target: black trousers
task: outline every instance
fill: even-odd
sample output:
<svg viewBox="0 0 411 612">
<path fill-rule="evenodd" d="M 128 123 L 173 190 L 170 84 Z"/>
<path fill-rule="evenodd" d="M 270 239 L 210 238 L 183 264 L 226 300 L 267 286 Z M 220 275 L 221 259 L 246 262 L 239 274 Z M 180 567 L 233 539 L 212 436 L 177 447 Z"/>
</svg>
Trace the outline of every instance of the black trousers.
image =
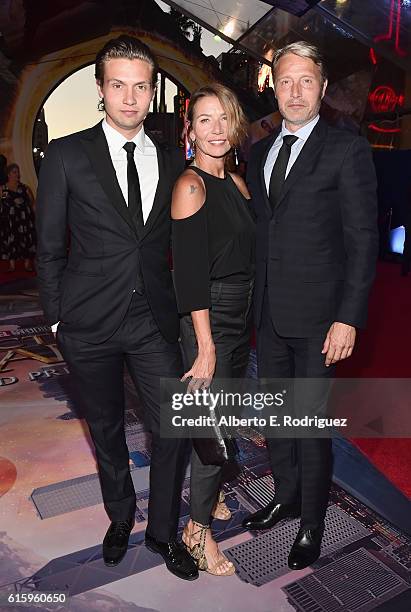
<svg viewBox="0 0 411 612">
<path fill-rule="evenodd" d="M 253 287 L 253 281 L 234 284 L 213 282 L 211 286 L 211 302 L 210 317 L 211 329 L 216 351 L 216 367 L 214 378 L 226 379 L 241 378 L 245 375 L 249 357 L 252 322 L 252 314 L 251 310 Z M 221 482 L 221 466 L 203 465 L 194 448 L 191 455 L 191 468 L 190 515 L 193 520 L 204 525 L 209 524 L 212 508 L 216 502 Z M 181 320 L 181 338 L 185 370 L 190 369 L 197 355 L 197 343 L 191 315 L 186 315 Z"/>
<path fill-rule="evenodd" d="M 75 382 L 82 395 L 82 407 L 95 448 L 104 504 L 109 518 L 113 521 L 124 520 L 135 514 L 136 498 L 129 467 L 129 454 L 125 438 L 124 421 L 124 368 L 126 364 L 144 406 L 146 420 L 152 433 L 150 480 L 150 490 L 147 531 L 154 537 L 165 543 L 176 536 L 184 465 L 185 440 L 163 439 L 159 436 L 160 404 L 159 377 L 176 378 L 182 376 L 182 363 L 179 343 L 168 343 L 161 334 L 151 312 L 145 295 L 134 293 L 127 314 L 119 328 L 110 339 L 101 344 L 96 345 L 74 339 L 59 326 L 57 336 L 58 345 L 68 365 Z"/>
<path fill-rule="evenodd" d="M 330 438 L 302 438 L 296 439 L 268 438 L 267 443 L 275 485 L 275 498 L 277 502 L 287 504 L 300 501 L 302 506 L 301 527 L 314 528 L 322 524 L 325 517 L 331 481 L 332 465 L 332 447 Z M 279 336 L 271 319 L 267 291 L 265 291 L 262 313 L 261 324 L 257 332 L 257 361 L 259 378 L 332 378 L 335 366 L 325 367 L 325 356 L 321 353 L 325 337 L 301 338 L 288 338 Z"/>
</svg>

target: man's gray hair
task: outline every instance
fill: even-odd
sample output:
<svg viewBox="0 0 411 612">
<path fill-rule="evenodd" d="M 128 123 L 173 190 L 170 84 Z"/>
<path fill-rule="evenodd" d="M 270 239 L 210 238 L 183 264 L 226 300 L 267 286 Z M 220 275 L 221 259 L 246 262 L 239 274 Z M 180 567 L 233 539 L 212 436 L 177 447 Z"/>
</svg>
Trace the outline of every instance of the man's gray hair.
<svg viewBox="0 0 411 612">
<path fill-rule="evenodd" d="M 324 60 L 322 55 L 317 47 L 304 41 L 296 41 L 298 42 L 291 43 L 277 50 L 273 58 L 272 66 L 273 79 L 275 83 L 275 73 L 277 65 L 280 59 L 287 54 L 293 54 L 310 59 L 317 65 L 321 73 L 322 83 L 324 83 L 327 78 L 327 72 Z"/>
</svg>

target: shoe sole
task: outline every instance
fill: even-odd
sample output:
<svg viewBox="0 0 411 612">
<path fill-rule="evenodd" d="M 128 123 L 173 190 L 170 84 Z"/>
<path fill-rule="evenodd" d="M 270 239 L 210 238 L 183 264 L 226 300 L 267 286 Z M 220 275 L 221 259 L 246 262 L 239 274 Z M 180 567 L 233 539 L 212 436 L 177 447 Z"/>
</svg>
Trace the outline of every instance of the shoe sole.
<svg viewBox="0 0 411 612">
<path fill-rule="evenodd" d="M 170 567 L 167 563 L 162 554 L 159 550 L 150 544 L 146 541 L 145 540 L 145 545 L 147 549 L 156 554 L 158 554 L 162 557 L 165 564 L 168 570 L 171 573 L 177 577 L 184 580 L 191 581 L 198 579 L 199 575 L 198 574 L 194 576 L 185 576 L 178 573 L 171 568 Z"/>
<path fill-rule="evenodd" d="M 308 568 L 306 567 L 310 567 L 320 559 L 321 555 L 320 553 L 317 557 L 308 564 L 305 564 L 300 567 L 294 567 L 287 562 L 287 564 L 288 568 L 292 571 L 298 571 Z"/>
<path fill-rule="evenodd" d="M 104 561 L 104 565 L 107 567 L 115 567 L 119 565 L 123 560 L 126 555 L 125 553 L 124 556 L 118 561 L 114 563 L 111 563 Z"/>
</svg>

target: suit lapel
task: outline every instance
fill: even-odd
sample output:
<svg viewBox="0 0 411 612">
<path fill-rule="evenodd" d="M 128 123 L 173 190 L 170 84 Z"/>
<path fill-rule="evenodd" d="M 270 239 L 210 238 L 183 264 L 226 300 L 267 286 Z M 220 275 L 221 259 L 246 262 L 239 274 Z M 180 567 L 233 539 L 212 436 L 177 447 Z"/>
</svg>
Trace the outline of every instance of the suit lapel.
<svg viewBox="0 0 411 612">
<path fill-rule="evenodd" d="M 166 200 L 170 198 L 172 186 L 169 179 L 170 175 L 170 165 L 166 163 L 166 159 L 165 152 L 162 146 L 153 138 L 151 134 L 147 134 L 155 145 L 157 153 L 157 158 L 159 178 L 152 208 L 145 224 L 140 239 L 143 240 L 152 229 L 159 214 L 163 208 Z"/>
<path fill-rule="evenodd" d="M 290 190 L 301 177 L 311 172 L 316 160 L 322 149 L 327 133 L 327 124 L 320 119 L 315 126 L 307 140 L 288 174 L 283 186 L 279 200 L 277 204 L 276 209 L 280 206 L 285 197 Z"/>
<path fill-rule="evenodd" d="M 87 135 L 82 137 L 82 143 L 86 151 L 92 165 L 94 171 L 108 199 L 113 206 L 123 219 L 135 233 L 136 231 L 129 213 L 128 207 L 125 201 L 120 187 L 110 155 L 108 146 L 101 122 L 91 129 Z"/>
<path fill-rule="evenodd" d="M 264 203 L 269 219 L 272 215 L 272 208 L 267 193 L 266 183 L 265 180 L 264 169 L 268 155 L 281 129 L 279 129 L 269 138 L 262 151 L 261 161 L 259 165 L 260 171 L 260 184 L 263 195 Z"/>
</svg>

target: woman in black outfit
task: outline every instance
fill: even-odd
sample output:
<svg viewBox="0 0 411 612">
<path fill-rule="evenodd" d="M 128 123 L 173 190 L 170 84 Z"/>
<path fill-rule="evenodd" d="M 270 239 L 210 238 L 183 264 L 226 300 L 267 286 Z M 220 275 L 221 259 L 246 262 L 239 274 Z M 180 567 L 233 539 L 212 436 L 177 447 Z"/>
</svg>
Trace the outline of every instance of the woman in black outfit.
<svg viewBox="0 0 411 612">
<path fill-rule="evenodd" d="M 8 272 L 15 272 L 15 260 L 24 259 L 24 269 L 29 272 L 33 271 L 32 262 L 36 252 L 36 242 L 35 221 L 33 209 L 34 203 L 34 197 L 29 187 L 21 183 L 19 166 L 14 163 L 7 166 L 7 180 L 0 192 L 0 237 L 1 259 L 10 261 Z"/>
<path fill-rule="evenodd" d="M 253 286 L 255 229 L 248 202 L 250 195 L 242 178 L 226 171 L 226 162 L 232 148 L 238 146 L 246 134 L 246 119 L 234 93 L 222 85 L 214 84 L 199 88 L 191 97 L 187 113 L 187 128 L 189 138 L 195 151 L 195 160 L 179 178 L 175 186 L 172 203 L 172 235 L 174 276 L 178 307 L 181 314 L 181 337 L 186 371 L 182 380 L 190 379 L 189 389 L 208 387 L 213 377 L 229 379 L 243 377 L 248 363 L 251 329 L 251 307 Z M 183 541 L 201 568 L 215 575 L 232 575 L 235 567 L 221 552 L 211 534 L 210 517 L 217 502 L 221 479 L 221 467 L 203 464 L 193 447 L 191 462 L 191 517 L 184 530 Z"/>
</svg>

